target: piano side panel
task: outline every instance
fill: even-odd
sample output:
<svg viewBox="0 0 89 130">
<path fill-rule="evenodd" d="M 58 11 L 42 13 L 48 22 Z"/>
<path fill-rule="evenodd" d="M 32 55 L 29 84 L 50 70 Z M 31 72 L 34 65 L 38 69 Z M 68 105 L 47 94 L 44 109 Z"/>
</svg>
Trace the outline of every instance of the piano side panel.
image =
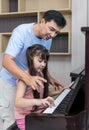
<svg viewBox="0 0 89 130">
<path fill-rule="evenodd" d="M 86 130 L 89 130 L 89 27 L 83 27 L 82 26 L 81 31 L 85 33 L 85 79 L 86 85 L 85 90 L 86 88 L 85 92 L 86 100 L 85 98 L 86 106 L 85 104 L 86 108 Z"/>
<path fill-rule="evenodd" d="M 86 37 L 86 58 L 85 58 L 86 63 L 85 62 L 86 66 L 85 66 L 85 73 L 86 73 L 86 112 L 87 112 L 86 115 L 87 115 L 87 130 L 89 130 L 89 30 L 86 32 L 86 36 L 85 36 Z M 88 28 L 89 29 L 89 28 Z"/>
</svg>

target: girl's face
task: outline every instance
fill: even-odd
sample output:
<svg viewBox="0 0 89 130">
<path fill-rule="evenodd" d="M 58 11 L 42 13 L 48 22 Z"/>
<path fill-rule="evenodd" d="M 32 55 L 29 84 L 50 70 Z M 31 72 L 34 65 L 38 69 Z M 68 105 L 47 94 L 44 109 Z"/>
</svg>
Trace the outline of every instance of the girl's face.
<svg viewBox="0 0 89 130">
<path fill-rule="evenodd" d="M 42 72 L 43 70 L 46 66 L 47 61 L 45 59 L 41 59 L 39 56 L 35 56 L 33 59 L 34 68 L 35 68 L 37 72 Z"/>
</svg>

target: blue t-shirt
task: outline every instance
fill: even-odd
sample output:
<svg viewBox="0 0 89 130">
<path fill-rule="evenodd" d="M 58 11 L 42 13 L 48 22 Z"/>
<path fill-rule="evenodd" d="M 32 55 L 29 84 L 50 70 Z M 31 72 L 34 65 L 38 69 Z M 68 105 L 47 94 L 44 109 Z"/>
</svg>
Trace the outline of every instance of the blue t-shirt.
<svg viewBox="0 0 89 130">
<path fill-rule="evenodd" d="M 35 23 L 30 23 L 32 24 L 24 24 L 20 25 L 13 30 L 12 35 L 9 41 L 8 45 L 6 49 L 5 54 L 8 54 L 14 57 L 15 58 L 14 60 L 17 65 L 23 70 L 26 70 L 27 68 L 26 53 L 26 49 L 30 46 L 34 44 L 41 44 L 45 46 L 49 51 L 51 46 L 52 40 L 53 39 L 46 40 L 37 38 L 34 34 L 33 28 L 33 24 Z M 9 83 L 13 85 L 16 85 L 16 81 L 17 79 L 3 67 L 2 68 L 2 69 L 0 73 L 0 75 L 2 78 L 4 80 Z"/>
</svg>

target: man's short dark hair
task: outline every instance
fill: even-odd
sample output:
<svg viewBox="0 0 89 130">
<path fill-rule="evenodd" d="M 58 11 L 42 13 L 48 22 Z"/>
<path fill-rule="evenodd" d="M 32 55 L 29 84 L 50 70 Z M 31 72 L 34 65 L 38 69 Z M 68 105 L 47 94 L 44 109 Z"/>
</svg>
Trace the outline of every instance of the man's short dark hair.
<svg viewBox="0 0 89 130">
<path fill-rule="evenodd" d="M 45 13 L 43 17 L 44 18 L 46 22 L 51 22 L 49 21 L 54 20 L 58 26 L 61 26 L 62 28 L 66 25 L 66 21 L 64 17 L 59 11 L 55 10 L 49 10 L 46 12 Z"/>
</svg>

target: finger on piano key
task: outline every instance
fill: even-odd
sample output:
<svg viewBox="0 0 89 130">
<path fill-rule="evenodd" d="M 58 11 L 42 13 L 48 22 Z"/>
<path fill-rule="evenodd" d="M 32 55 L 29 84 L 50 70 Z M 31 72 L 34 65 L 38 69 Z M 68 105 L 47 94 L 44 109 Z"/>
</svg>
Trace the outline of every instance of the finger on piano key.
<svg viewBox="0 0 89 130">
<path fill-rule="evenodd" d="M 55 106 L 51 108 L 49 107 L 42 113 L 50 113 L 50 114 L 54 112 L 54 111 L 64 98 L 70 91 L 72 89 L 65 89 L 55 100 L 54 102 Z"/>
</svg>

